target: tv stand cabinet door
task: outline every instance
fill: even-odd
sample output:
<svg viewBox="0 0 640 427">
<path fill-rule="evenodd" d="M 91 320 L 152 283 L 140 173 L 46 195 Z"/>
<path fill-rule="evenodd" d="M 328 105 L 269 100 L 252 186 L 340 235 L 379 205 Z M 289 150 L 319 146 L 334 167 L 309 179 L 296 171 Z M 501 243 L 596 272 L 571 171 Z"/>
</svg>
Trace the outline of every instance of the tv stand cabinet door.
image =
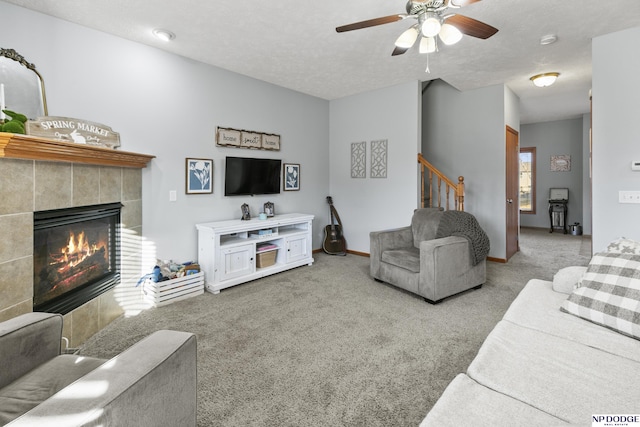
<svg viewBox="0 0 640 427">
<path fill-rule="evenodd" d="M 286 246 L 286 262 L 289 263 L 309 258 L 308 238 L 306 234 L 302 235 L 287 237 Z"/>
<path fill-rule="evenodd" d="M 221 255 L 220 260 L 221 265 L 218 270 L 220 273 L 220 282 L 231 279 L 251 274 L 255 272 L 255 247 L 252 243 L 247 245 L 237 246 L 230 248 L 220 250 Z"/>
</svg>

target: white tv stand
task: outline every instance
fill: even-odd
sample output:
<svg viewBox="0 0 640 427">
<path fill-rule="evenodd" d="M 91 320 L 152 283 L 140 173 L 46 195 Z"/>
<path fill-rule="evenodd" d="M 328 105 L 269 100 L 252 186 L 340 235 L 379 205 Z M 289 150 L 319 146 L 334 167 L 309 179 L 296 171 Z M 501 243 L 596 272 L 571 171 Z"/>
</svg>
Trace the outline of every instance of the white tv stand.
<svg viewBox="0 0 640 427">
<path fill-rule="evenodd" d="M 205 289 L 217 295 L 222 289 L 300 266 L 305 265 L 312 265 L 312 227 L 313 215 L 293 213 L 273 216 L 265 220 L 253 219 L 244 221 L 240 219 L 197 224 L 199 253 L 198 262 L 205 275 Z M 274 265 L 257 268 L 257 256 L 263 256 L 270 250 L 277 250 Z M 261 251 L 256 245 L 271 247 Z"/>
</svg>

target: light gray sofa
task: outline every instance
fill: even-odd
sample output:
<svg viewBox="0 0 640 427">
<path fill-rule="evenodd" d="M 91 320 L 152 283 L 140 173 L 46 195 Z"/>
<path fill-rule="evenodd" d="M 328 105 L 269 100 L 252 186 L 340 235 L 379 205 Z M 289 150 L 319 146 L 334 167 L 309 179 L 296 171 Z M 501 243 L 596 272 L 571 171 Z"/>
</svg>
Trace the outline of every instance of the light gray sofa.
<svg viewBox="0 0 640 427">
<path fill-rule="evenodd" d="M 191 333 L 172 331 L 158 331 L 145 338 L 112 359 L 106 360 L 61 353 L 62 316 L 58 314 L 28 313 L 0 323 L 0 425 L 16 426 L 103 426 L 196 426 L 196 337 Z"/>
<path fill-rule="evenodd" d="M 375 231 L 370 233 L 370 275 L 378 281 L 385 282 L 422 296 L 428 303 L 436 303 L 445 298 L 473 288 L 480 288 L 486 279 L 486 254 L 488 250 L 488 239 L 475 220 L 470 214 L 464 212 L 450 211 L 446 212 L 438 208 L 423 208 L 414 210 L 410 226 L 391 230 Z M 486 240 L 483 255 L 479 254 L 477 261 L 470 240 L 459 233 L 438 238 L 443 232 L 441 221 L 449 216 L 471 221 Z"/>
<path fill-rule="evenodd" d="M 519 426 L 592 425 L 592 414 L 640 414 L 640 341 L 560 310 L 573 287 L 565 288 L 558 287 L 554 277 L 554 282 L 533 279 L 529 282 L 514 301 L 502 319 L 486 339 L 467 371 L 455 377 L 423 421 L 421 427 L 472 426 Z"/>
</svg>

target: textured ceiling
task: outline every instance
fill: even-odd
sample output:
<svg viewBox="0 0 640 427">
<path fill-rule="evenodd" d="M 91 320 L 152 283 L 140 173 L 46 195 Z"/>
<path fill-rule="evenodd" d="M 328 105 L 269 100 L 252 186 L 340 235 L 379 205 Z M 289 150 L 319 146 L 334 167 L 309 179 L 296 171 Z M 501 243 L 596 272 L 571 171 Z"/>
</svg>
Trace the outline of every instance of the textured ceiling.
<svg viewBox="0 0 640 427">
<path fill-rule="evenodd" d="M 4 0 L 10 3 L 151 46 L 297 91 L 329 100 L 410 81 L 440 79 L 463 91 L 504 83 L 521 98 L 521 122 L 528 123 L 576 117 L 589 111 L 588 92 L 591 86 L 591 40 L 595 37 L 640 25 L 640 0 L 482 0 L 457 11 L 461 14 L 485 22 L 500 30 L 487 41 L 466 36 L 455 46 L 441 46 L 440 51 L 429 56 L 430 73 L 426 73 L 427 57 L 419 54 L 415 48 L 400 56 L 391 57 L 396 38 L 415 21 L 404 21 L 338 34 L 335 27 L 363 20 L 405 12 L 405 2 L 401 0 L 323 0 L 318 2 L 246 0 L 241 1 L 165 0 Z M 547 88 L 535 88 L 529 80 L 531 75 L 552 70 L 562 73 L 555 85 Z M 166 28 L 178 36 L 170 43 L 159 42 L 151 34 L 152 28 Z M 558 42 L 542 47 L 538 40 L 548 34 L 557 34 Z"/>
</svg>

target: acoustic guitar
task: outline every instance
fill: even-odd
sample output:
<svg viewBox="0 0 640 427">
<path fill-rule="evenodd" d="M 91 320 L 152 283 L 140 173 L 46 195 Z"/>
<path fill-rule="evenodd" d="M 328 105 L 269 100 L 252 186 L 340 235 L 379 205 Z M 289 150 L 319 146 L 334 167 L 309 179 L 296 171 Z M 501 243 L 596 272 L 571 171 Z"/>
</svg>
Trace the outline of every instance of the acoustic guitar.
<svg viewBox="0 0 640 427">
<path fill-rule="evenodd" d="M 323 249 L 327 254 L 334 255 L 346 255 L 346 243 L 342 231 L 342 224 L 339 216 L 333 204 L 332 198 L 328 195 L 327 201 L 330 206 L 330 211 L 331 223 L 325 227 L 325 237 L 323 243 Z M 338 223 L 339 224 L 334 224 L 334 216 Z"/>
</svg>

